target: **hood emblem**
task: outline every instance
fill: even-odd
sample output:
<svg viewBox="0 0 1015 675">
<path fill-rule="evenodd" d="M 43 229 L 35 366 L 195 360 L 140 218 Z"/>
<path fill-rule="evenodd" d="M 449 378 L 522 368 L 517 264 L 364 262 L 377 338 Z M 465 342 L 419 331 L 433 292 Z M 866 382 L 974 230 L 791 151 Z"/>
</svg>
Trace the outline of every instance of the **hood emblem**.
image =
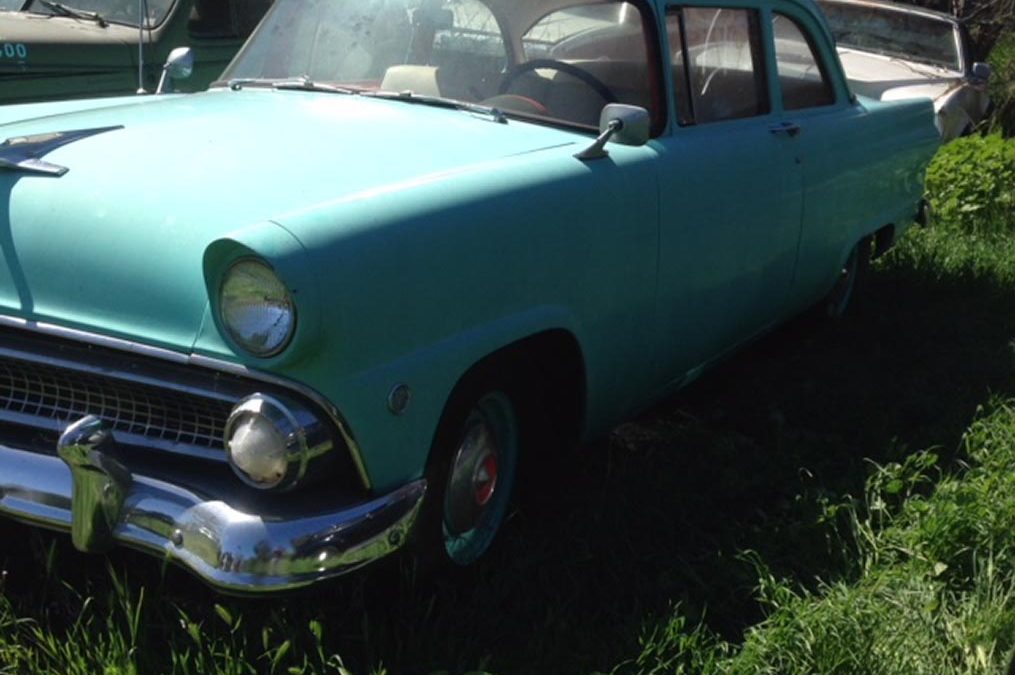
<svg viewBox="0 0 1015 675">
<path fill-rule="evenodd" d="M 61 176 L 69 170 L 67 167 L 44 161 L 40 157 L 64 145 L 95 135 L 118 129 L 123 129 L 122 125 L 45 133 L 26 136 L 11 137 L 0 144 L 0 169 L 4 169 L 50 175 Z"/>
</svg>

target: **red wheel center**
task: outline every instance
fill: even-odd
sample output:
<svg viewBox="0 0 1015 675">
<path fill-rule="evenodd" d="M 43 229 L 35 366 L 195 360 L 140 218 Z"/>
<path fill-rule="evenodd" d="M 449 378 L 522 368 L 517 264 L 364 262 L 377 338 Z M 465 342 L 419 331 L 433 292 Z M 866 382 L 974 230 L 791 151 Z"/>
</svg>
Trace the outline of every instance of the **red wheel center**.
<svg viewBox="0 0 1015 675">
<path fill-rule="evenodd" d="M 498 465 L 496 455 L 492 453 L 488 453 L 483 459 L 479 465 L 475 474 L 474 481 L 474 494 L 475 500 L 478 506 L 483 507 L 489 502 L 495 490 L 498 471 Z"/>
</svg>

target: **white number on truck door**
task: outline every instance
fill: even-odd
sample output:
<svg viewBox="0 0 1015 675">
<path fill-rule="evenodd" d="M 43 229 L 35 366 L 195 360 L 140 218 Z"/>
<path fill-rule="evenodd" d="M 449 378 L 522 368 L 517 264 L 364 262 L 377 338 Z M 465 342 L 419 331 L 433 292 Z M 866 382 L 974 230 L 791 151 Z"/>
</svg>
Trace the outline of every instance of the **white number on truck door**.
<svg viewBox="0 0 1015 675">
<path fill-rule="evenodd" d="M 28 53 L 27 45 L 20 43 L 2 43 L 2 47 L 0 47 L 0 58 L 7 60 L 26 60 Z"/>
</svg>

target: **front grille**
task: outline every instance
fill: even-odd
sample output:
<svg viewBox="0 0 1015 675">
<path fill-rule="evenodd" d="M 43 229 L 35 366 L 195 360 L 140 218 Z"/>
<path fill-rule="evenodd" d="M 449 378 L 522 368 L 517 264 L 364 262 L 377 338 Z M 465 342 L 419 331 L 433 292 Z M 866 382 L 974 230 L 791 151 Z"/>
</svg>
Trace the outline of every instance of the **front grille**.
<svg viewBox="0 0 1015 675">
<path fill-rule="evenodd" d="M 337 451 L 331 486 L 358 490 L 368 483 L 337 417 L 330 415 L 323 399 L 282 381 L 237 367 L 214 367 L 196 357 L 110 338 L 107 345 L 5 325 L 0 314 L 0 454 L 10 442 L 20 449 L 46 453 L 56 453 L 56 438 L 68 425 L 88 415 L 97 415 L 109 425 L 121 458 L 141 462 L 153 460 L 161 464 L 160 453 L 183 455 L 222 464 L 227 461 L 223 438 L 225 425 L 236 403 L 257 392 L 277 399 L 298 412 L 300 419 L 330 436 Z"/>
<path fill-rule="evenodd" d="M 224 425 L 232 407 L 228 402 L 181 393 L 135 382 L 120 381 L 94 374 L 87 375 L 43 364 L 24 362 L 5 358 L 0 361 L 0 410 L 6 417 L 47 421 L 60 428 L 89 414 L 97 415 L 107 422 L 115 432 L 168 444 L 222 450 Z"/>
</svg>

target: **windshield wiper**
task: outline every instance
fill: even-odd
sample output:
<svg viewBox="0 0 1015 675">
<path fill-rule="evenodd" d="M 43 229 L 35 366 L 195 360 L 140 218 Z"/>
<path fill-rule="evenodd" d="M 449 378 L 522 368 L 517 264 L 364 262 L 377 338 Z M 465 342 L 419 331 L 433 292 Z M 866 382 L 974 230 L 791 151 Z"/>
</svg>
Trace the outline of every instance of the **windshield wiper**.
<svg viewBox="0 0 1015 675">
<path fill-rule="evenodd" d="M 22 8 L 26 11 L 36 1 L 52 11 L 57 15 L 66 17 L 90 20 L 96 22 L 99 26 L 104 28 L 108 26 L 108 22 L 99 14 L 95 12 L 78 9 L 52 0 L 32 0 Z"/>
<path fill-rule="evenodd" d="M 507 123 L 508 119 L 498 108 L 444 97 L 415 94 L 411 91 L 396 92 L 367 90 L 353 87 L 328 84 L 313 81 L 307 75 L 290 79 L 256 78 L 234 78 L 225 82 L 226 86 L 235 91 L 248 87 L 268 87 L 279 90 L 295 90 L 350 94 L 389 100 L 394 100 L 463 111 L 487 116 L 497 123 Z"/>
<path fill-rule="evenodd" d="M 349 94 L 358 94 L 359 90 L 352 88 L 315 82 L 305 75 L 299 78 L 287 79 L 257 78 L 235 78 L 227 81 L 226 85 L 232 90 L 237 91 L 247 86 L 258 87 L 268 87 L 281 90 L 297 90 Z"/>
<path fill-rule="evenodd" d="M 411 91 L 396 92 L 392 91 L 367 91 L 360 94 L 364 96 L 414 103 L 436 107 L 459 110 L 491 117 L 494 122 L 505 124 L 508 120 L 504 113 L 497 108 L 476 103 L 467 102 L 444 97 L 416 94 Z"/>
<path fill-rule="evenodd" d="M 889 55 L 890 60 L 906 67 L 913 72 L 918 74 L 925 75 L 925 71 L 920 70 L 914 67 L 914 65 L 941 70 L 949 70 L 947 67 L 939 63 L 910 55 L 900 56 L 895 56 Z"/>
</svg>

